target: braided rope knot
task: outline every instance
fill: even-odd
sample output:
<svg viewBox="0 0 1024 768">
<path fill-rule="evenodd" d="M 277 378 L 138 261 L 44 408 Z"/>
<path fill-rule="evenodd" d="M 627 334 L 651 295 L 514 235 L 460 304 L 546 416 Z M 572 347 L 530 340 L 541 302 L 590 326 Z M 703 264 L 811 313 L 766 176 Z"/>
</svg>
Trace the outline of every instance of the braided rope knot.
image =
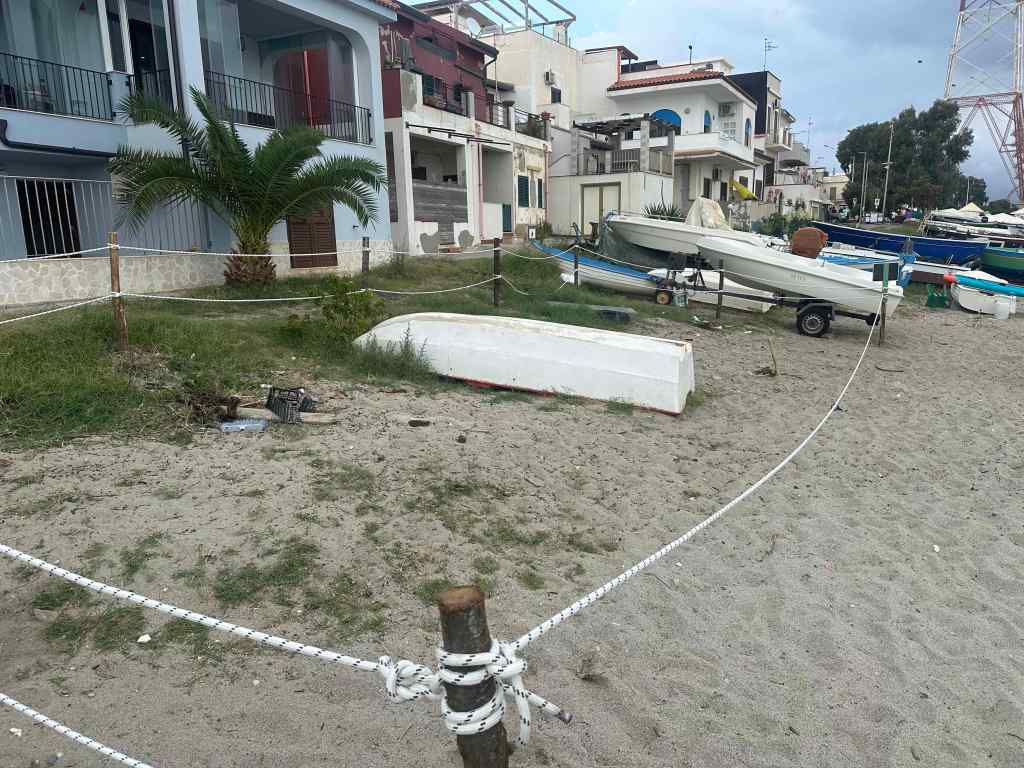
<svg viewBox="0 0 1024 768">
<path fill-rule="evenodd" d="M 436 700 L 443 698 L 443 689 L 437 674 L 429 668 L 404 659 L 396 663 L 387 655 L 378 658 L 378 671 L 384 679 L 386 692 L 391 702 L 407 702 L 421 699 Z"/>
</svg>

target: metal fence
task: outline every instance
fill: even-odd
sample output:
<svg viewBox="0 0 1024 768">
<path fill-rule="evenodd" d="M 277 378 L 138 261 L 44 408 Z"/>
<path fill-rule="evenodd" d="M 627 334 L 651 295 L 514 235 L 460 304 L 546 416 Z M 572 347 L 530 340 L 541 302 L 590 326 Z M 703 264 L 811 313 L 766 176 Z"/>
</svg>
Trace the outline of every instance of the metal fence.
<svg viewBox="0 0 1024 768">
<path fill-rule="evenodd" d="M 548 140 L 547 129 L 546 123 L 541 116 L 516 109 L 515 112 L 515 131 L 542 140 Z"/>
<path fill-rule="evenodd" d="M 484 115 L 485 121 L 496 126 L 511 130 L 511 111 L 508 106 L 499 103 L 489 102 L 486 105 L 486 111 Z"/>
<path fill-rule="evenodd" d="M 642 149 L 631 149 L 606 151 L 598 150 L 591 150 L 583 152 L 578 155 L 577 175 L 597 175 L 615 173 L 629 173 L 641 171 Z M 649 150 L 649 172 L 665 175 L 673 175 L 673 155 L 666 151 Z"/>
<path fill-rule="evenodd" d="M 183 205 L 158 211 L 137 231 L 116 225 L 119 207 L 111 181 L 14 176 L 0 176 L 0 232 L 13 233 L 0 244 L 0 259 L 47 256 L 97 248 L 107 243 L 110 231 L 119 230 L 121 245 L 174 250 L 205 250 L 209 240 L 205 213 L 196 205 Z"/>
<path fill-rule="evenodd" d="M 132 91 L 145 93 L 149 97 L 160 101 L 169 106 L 174 107 L 174 88 L 170 69 L 165 69 L 150 71 L 141 71 L 129 76 L 129 86 Z"/>
<path fill-rule="evenodd" d="M 106 73 L 4 53 L 0 53 L 0 106 L 42 112 L 108 120 L 112 120 L 114 116 L 109 79 Z"/>
<path fill-rule="evenodd" d="M 366 108 L 308 93 L 214 72 L 207 72 L 205 78 L 206 92 L 211 101 L 219 107 L 225 118 L 237 123 L 278 130 L 301 125 L 313 127 L 333 139 L 365 144 L 373 144 L 372 113 Z"/>
</svg>

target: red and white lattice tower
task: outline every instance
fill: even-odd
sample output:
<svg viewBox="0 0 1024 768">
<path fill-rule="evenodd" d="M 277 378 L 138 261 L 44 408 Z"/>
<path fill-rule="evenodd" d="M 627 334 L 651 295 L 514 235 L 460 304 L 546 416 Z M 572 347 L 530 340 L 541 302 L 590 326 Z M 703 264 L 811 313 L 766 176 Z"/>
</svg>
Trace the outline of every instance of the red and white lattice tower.
<svg viewBox="0 0 1024 768">
<path fill-rule="evenodd" d="M 952 47 L 950 51 L 944 97 L 966 112 L 961 127 L 963 131 L 979 116 L 984 120 L 1013 184 L 1013 194 L 1019 201 L 1024 193 L 1024 102 L 1022 98 L 1022 68 L 1024 62 L 1024 0 L 961 0 Z"/>
</svg>

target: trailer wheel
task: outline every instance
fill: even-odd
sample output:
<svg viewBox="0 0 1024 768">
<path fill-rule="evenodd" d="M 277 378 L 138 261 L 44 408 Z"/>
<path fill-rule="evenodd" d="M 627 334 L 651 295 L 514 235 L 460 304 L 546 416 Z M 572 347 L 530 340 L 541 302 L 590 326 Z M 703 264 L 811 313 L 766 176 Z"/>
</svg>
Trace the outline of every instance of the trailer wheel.
<svg viewBox="0 0 1024 768">
<path fill-rule="evenodd" d="M 797 329 L 800 334 L 812 337 L 822 337 L 829 329 L 831 321 L 831 313 L 827 308 L 819 306 L 808 306 L 798 312 L 797 321 Z"/>
<path fill-rule="evenodd" d="M 672 303 L 672 292 L 664 290 L 658 290 L 655 296 L 656 303 L 662 306 L 666 306 Z"/>
<path fill-rule="evenodd" d="M 868 326 L 874 326 L 879 318 L 879 315 L 876 313 L 872 313 L 865 318 L 865 321 Z"/>
</svg>

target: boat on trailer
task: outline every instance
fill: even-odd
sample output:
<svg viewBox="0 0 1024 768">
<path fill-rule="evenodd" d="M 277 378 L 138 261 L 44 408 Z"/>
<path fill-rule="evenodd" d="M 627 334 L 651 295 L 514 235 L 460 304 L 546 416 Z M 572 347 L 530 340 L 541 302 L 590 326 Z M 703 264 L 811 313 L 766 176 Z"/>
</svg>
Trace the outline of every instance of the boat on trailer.
<svg viewBox="0 0 1024 768">
<path fill-rule="evenodd" d="M 686 291 L 689 300 L 708 303 L 717 303 L 717 294 L 709 292 L 719 287 L 720 273 L 710 270 L 684 269 L 680 270 L 658 269 L 646 271 L 590 257 L 578 256 L 579 282 L 634 295 L 655 297 L 662 303 L 669 303 L 676 292 Z M 772 306 L 770 293 L 746 291 L 756 295 L 749 299 L 726 295 L 723 299 L 723 307 L 755 312 L 767 312 Z M 541 252 L 556 257 L 564 268 L 568 268 L 569 272 L 563 272 L 562 279 L 567 285 L 574 282 L 573 272 L 576 262 L 570 252 L 553 249 L 534 241 L 532 246 Z M 736 292 L 744 290 L 743 286 L 725 277 L 723 290 Z"/>
<path fill-rule="evenodd" d="M 396 348 L 408 343 L 421 352 L 437 374 L 477 384 L 539 393 L 572 395 L 597 400 L 622 402 L 675 415 L 681 413 L 689 393 L 695 388 L 692 346 L 688 342 L 519 318 L 441 313 L 419 313 L 394 317 L 379 324 L 354 342 L 361 347 L 374 342 L 386 348 Z"/>
<path fill-rule="evenodd" d="M 811 225 L 825 232 L 831 243 L 841 243 L 867 249 L 892 253 L 900 253 L 909 237 L 911 241 L 914 253 L 922 260 L 928 262 L 961 265 L 967 262 L 980 259 L 984 250 L 989 246 L 986 239 L 972 239 L 960 240 L 914 236 L 855 228 L 815 220 Z"/>
<path fill-rule="evenodd" d="M 798 309 L 797 328 L 804 335 L 819 336 L 825 334 L 834 315 L 849 316 L 874 324 L 883 296 L 883 284 L 873 281 L 871 274 L 861 270 L 832 264 L 773 249 L 716 237 L 706 237 L 699 245 L 701 257 L 713 264 L 722 263 L 732 279 L 749 287 L 778 294 L 780 303 Z M 893 280 L 888 284 L 885 305 L 886 317 L 890 317 L 902 299 L 904 290 Z"/>
</svg>

